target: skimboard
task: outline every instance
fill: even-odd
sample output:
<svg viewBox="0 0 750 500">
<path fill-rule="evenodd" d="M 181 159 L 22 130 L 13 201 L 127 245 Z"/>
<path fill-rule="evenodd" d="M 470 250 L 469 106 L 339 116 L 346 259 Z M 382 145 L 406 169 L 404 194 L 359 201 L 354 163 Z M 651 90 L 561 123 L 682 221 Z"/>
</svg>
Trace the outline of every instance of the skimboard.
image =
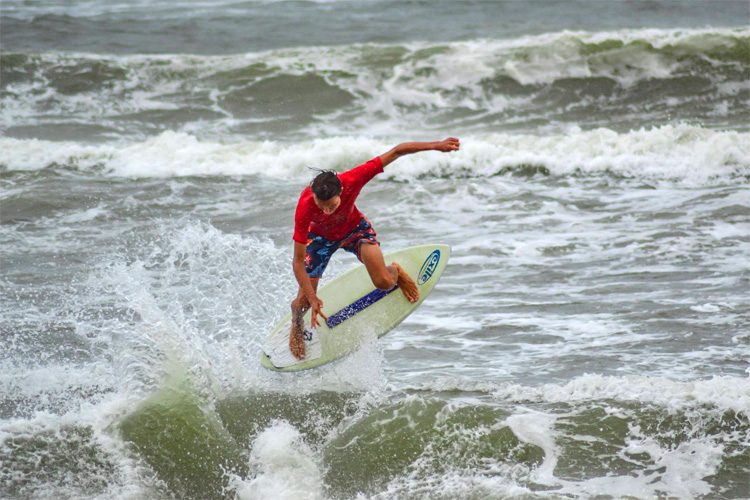
<svg viewBox="0 0 750 500">
<path fill-rule="evenodd" d="M 436 244 L 411 247 L 385 255 L 385 263 L 398 262 L 417 284 L 420 296 L 416 303 L 411 304 L 397 287 L 386 292 L 375 288 L 364 265 L 360 264 L 320 288 L 316 294 L 323 302 L 323 311 L 328 317 L 327 321 L 320 317 L 321 325 L 313 330 L 310 326 L 311 315 L 309 310 L 304 317 L 306 356 L 303 360 L 295 359 L 289 348 L 289 338 L 291 326 L 291 312 L 278 324 L 266 339 L 261 356 L 261 365 L 270 370 L 286 372 L 315 368 L 339 359 L 357 350 L 364 340 L 381 337 L 397 326 L 423 302 L 434 288 L 447 264 L 450 254 L 450 246 Z"/>
</svg>

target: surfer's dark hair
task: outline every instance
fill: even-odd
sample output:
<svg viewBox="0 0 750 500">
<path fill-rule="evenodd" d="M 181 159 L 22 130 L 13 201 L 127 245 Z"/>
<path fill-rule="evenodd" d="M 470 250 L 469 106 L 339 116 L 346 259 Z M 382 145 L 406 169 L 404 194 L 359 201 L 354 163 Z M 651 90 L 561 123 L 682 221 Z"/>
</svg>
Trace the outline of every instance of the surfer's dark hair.
<svg viewBox="0 0 750 500">
<path fill-rule="evenodd" d="M 322 170 L 314 169 L 320 172 L 314 179 L 311 184 L 311 188 L 314 195 L 321 201 L 326 201 L 340 194 L 342 190 L 342 186 L 335 170 Z"/>
</svg>

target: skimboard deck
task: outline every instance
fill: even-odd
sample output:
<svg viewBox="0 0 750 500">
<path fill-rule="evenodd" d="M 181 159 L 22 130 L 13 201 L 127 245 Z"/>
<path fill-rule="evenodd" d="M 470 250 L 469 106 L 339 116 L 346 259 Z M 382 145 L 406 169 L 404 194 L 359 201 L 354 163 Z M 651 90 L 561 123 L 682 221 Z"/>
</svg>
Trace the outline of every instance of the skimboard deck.
<svg viewBox="0 0 750 500">
<path fill-rule="evenodd" d="M 421 298 L 414 305 L 408 301 L 397 287 L 388 291 L 379 290 L 374 287 L 364 266 L 359 265 L 328 283 L 317 292 L 324 304 L 323 311 L 328 317 L 328 321 L 321 320 L 321 327 L 310 329 L 311 311 L 304 316 L 305 332 L 306 358 L 298 361 L 289 351 L 289 334 L 291 327 L 291 312 L 280 322 L 266 339 L 261 356 L 261 366 L 274 371 L 294 371 L 314 368 L 339 359 L 357 350 L 364 340 L 385 335 L 419 307 L 434 288 L 447 264 L 450 254 L 450 246 L 435 244 L 407 248 L 385 255 L 386 263 L 398 262 L 417 284 Z"/>
</svg>

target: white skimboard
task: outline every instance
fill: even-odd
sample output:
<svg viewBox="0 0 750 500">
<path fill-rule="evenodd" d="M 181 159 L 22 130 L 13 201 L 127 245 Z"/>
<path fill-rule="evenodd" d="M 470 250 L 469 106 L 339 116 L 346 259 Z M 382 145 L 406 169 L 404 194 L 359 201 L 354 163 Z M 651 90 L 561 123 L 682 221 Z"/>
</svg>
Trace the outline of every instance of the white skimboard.
<svg viewBox="0 0 750 500">
<path fill-rule="evenodd" d="M 315 368 L 341 358 L 357 350 L 364 340 L 383 336 L 398 325 L 422 303 L 432 291 L 446 266 L 450 255 L 449 245 L 434 244 L 411 247 L 385 255 L 385 263 L 398 262 L 417 284 L 420 296 L 419 300 L 412 305 L 397 287 L 388 291 L 382 291 L 375 288 L 364 265 L 361 264 L 321 287 L 316 293 L 323 302 L 323 311 L 328 317 L 327 321 L 320 318 L 321 325 L 315 329 L 310 328 L 311 314 L 310 310 L 304 315 L 306 357 L 302 360 L 295 359 L 289 348 L 289 338 L 291 326 L 291 312 L 282 320 L 267 338 L 261 354 L 261 365 L 270 370 L 286 372 Z"/>
</svg>

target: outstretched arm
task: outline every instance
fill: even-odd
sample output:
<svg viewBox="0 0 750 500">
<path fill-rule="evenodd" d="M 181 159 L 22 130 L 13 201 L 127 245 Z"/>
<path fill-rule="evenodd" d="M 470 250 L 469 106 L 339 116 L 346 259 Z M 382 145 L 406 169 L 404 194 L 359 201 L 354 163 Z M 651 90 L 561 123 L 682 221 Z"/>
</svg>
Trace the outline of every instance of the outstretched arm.
<svg viewBox="0 0 750 500">
<path fill-rule="evenodd" d="M 383 168 L 384 167 L 402 156 L 424 151 L 438 151 L 445 152 L 458 151 L 460 146 L 459 139 L 453 138 L 448 138 L 442 141 L 428 142 L 417 142 L 403 143 L 396 146 L 386 153 L 380 156 Z"/>
</svg>

